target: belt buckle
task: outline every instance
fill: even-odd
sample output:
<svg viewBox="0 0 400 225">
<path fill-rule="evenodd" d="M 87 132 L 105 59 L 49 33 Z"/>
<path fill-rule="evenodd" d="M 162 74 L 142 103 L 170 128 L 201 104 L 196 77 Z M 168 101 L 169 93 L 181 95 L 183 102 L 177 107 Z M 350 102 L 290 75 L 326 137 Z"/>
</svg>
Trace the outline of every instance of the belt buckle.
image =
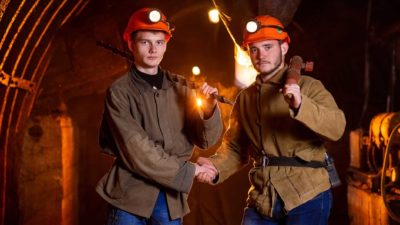
<svg viewBox="0 0 400 225">
<path fill-rule="evenodd" d="M 262 157 L 262 166 L 264 167 L 268 166 L 269 162 L 269 160 L 268 156 L 264 155 Z"/>
</svg>

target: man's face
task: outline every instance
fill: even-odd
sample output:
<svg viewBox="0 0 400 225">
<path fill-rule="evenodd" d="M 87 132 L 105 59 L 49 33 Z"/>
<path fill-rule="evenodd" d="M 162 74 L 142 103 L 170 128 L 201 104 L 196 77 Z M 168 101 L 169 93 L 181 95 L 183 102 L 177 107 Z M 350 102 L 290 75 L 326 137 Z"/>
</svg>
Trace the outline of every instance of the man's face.
<svg viewBox="0 0 400 225">
<path fill-rule="evenodd" d="M 287 52 L 288 48 L 288 44 L 285 42 L 281 43 L 277 40 L 262 40 L 264 41 L 255 42 L 249 44 L 249 54 L 253 65 L 256 70 L 261 74 L 267 75 L 272 74 L 282 67 L 284 63 L 284 57 Z"/>
<path fill-rule="evenodd" d="M 136 66 L 146 69 L 154 69 L 158 67 L 165 53 L 167 44 L 165 40 L 166 34 L 161 31 L 138 31 L 131 41 L 129 41 L 129 47 L 134 57 L 134 61 Z"/>
</svg>

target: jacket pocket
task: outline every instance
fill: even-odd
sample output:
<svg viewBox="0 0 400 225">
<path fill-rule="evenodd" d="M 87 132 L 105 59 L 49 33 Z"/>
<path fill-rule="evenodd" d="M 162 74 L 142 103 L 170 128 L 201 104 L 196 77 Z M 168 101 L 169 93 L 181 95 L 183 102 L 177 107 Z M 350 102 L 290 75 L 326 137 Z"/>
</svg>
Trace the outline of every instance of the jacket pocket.
<svg viewBox="0 0 400 225">
<path fill-rule="evenodd" d="M 274 197 L 275 191 L 273 187 L 270 182 L 270 180 L 265 178 L 266 177 L 263 173 L 265 172 L 263 168 L 257 167 L 252 167 L 249 172 L 249 178 L 252 185 L 249 191 L 248 205 L 254 207 L 261 215 L 266 216 L 271 216 L 272 210 L 272 206 L 274 201 Z"/>
<path fill-rule="evenodd" d="M 111 198 L 115 199 L 119 199 L 123 197 L 125 193 L 129 186 L 131 186 L 132 180 L 134 180 L 131 173 L 128 171 L 116 166 L 114 166 L 111 170 L 108 176 L 108 178 L 105 184 L 105 191 L 108 195 Z"/>
</svg>

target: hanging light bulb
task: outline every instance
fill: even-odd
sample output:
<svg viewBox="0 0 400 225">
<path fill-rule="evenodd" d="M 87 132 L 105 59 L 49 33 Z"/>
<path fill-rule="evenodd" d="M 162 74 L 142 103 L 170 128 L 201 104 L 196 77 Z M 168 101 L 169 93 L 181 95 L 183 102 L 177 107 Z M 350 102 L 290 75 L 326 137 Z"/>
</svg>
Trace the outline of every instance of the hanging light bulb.
<svg viewBox="0 0 400 225">
<path fill-rule="evenodd" d="M 208 14 L 210 22 L 214 23 L 218 23 L 219 21 L 219 11 L 217 9 L 213 9 L 209 11 Z"/>
<path fill-rule="evenodd" d="M 196 76 L 200 74 L 200 68 L 197 66 L 193 66 L 192 69 L 192 73 L 195 77 Z"/>
</svg>

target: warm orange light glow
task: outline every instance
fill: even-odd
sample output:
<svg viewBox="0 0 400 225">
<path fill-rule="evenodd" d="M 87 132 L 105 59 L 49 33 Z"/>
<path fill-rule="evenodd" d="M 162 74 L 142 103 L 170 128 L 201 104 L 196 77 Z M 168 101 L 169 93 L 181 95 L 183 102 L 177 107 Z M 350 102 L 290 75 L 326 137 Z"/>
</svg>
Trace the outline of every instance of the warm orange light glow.
<svg viewBox="0 0 400 225">
<path fill-rule="evenodd" d="M 64 115 L 60 117 L 60 123 L 62 143 L 61 151 L 62 165 L 62 183 L 63 193 L 61 205 L 62 205 L 61 220 L 61 224 L 63 225 L 76 224 L 76 215 L 75 211 L 77 203 L 77 178 L 75 177 L 77 173 L 76 168 L 76 158 L 74 133 L 74 129 L 72 121 L 70 117 Z"/>
<path fill-rule="evenodd" d="M 202 99 L 200 98 L 196 98 L 196 104 L 199 108 L 200 107 L 203 105 Z"/>
<path fill-rule="evenodd" d="M 258 73 L 257 72 L 254 68 L 251 62 L 251 60 L 248 54 L 239 47 L 241 46 L 235 45 L 235 82 L 239 87 L 244 88 L 248 86 L 255 81 L 255 79 Z"/>
<path fill-rule="evenodd" d="M 214 23 L 218 23 L 219 21 L 219 11 L 217 9 L 213 9 L 209 11 L 208 14 L 210 22 Z"/>
<path fill-rule="evenodd" d="M 398 172 L 397 169 L 393 168 L 391 172 L 391 173 L 390 177 L 392 182 L 395 182 L 399 180 L 398 176 Z"/>
</svg>

